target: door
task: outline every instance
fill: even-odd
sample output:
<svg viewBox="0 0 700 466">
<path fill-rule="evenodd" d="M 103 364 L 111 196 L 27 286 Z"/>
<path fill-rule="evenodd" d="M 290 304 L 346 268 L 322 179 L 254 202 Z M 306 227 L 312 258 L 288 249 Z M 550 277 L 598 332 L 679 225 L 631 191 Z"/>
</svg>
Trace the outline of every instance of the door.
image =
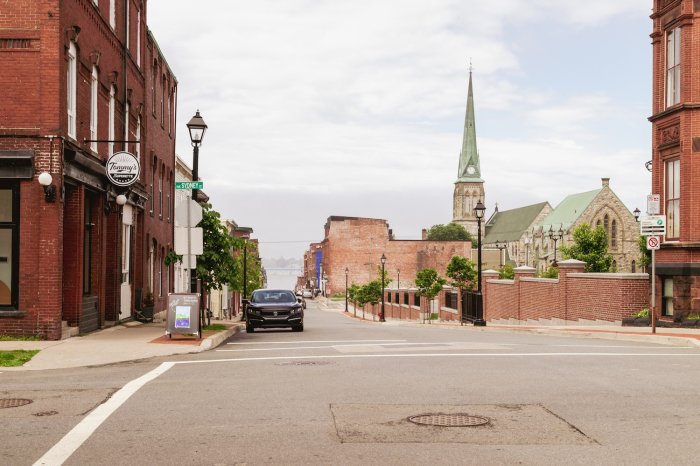
<svg viewBox="0 0 700 466">
<path fill-rule="evenodd" d="M 127 318 L 131 315 L 131 282 L 132 278 L 131 274 L 132 242 L 133 221 L 132 216 L 132 207 L 124 204 L 122 214 L 122 235 L 121 254 L 122 276 L 120 294 L 120 312 L 119 316 L 120 320 Z"/>
</svg>

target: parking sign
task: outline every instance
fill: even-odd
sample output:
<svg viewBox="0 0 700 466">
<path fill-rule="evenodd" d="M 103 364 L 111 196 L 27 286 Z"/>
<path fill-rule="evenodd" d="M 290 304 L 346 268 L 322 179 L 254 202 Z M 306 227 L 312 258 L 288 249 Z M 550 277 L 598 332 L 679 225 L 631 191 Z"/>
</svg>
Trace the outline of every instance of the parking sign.
<svg viewBox="0 0 700 466">
<path fill-rule="evenodd" d="M 660 248 L 660 238 L 657 236 L 651 236 L 647 238 L 647 249 L 650 250 L 659 250 Z"/>
</svg>

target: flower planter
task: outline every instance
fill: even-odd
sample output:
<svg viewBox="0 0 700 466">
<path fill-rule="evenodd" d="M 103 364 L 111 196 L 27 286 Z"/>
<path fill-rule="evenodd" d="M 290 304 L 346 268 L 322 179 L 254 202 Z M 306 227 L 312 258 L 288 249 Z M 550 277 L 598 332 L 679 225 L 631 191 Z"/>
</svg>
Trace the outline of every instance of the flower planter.
<svg viewBox="0 0 700 466">
<path fill-rule="evenodd" d="M 146 306 L 142 307 L 141 311 L 137 313 L 136 318 L 136 320 L 143 322 L 145 322 L 149 320 L 153 323 L 154 315 L 154 306 Z"/>
</svg>

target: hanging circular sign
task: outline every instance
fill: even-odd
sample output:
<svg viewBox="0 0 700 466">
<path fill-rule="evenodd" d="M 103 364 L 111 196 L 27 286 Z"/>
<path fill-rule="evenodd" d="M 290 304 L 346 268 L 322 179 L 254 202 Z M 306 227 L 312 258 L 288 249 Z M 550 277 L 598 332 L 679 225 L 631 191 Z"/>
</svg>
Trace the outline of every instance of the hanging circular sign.
<svg viewBox="0 0 700 466">
<path fill-rule="evenodd" d="M 107 160 L 106 171 L 108 179 L 115 185 L 124 187 L 129 186 L 136 182 L 140 174 L 140 164 L 137 158 L 131 153 L 122 151 L 115 153 Z"/>
</svg>

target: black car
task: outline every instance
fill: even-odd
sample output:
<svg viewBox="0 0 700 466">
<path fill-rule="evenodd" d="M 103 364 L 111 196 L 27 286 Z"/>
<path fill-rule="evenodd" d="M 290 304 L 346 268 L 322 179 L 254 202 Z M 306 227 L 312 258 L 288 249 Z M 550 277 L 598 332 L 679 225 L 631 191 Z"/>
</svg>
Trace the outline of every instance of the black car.
<svg viewBox="0 0 700 466">
<path fill-rule="evenodd" d="M 298 302 L 297 298 L 292 291 L 286 290 L 279 290 L 261 289 L 253 292 L 250 300 L 244 299 L 243 302 L 246 307 L 246 332 L 253 333 L 255 328 L 282 328 L 291 327 L 293 331 L 303 331 L 303 321 L 304 313 L 302 304 Z"/>
</svg>

